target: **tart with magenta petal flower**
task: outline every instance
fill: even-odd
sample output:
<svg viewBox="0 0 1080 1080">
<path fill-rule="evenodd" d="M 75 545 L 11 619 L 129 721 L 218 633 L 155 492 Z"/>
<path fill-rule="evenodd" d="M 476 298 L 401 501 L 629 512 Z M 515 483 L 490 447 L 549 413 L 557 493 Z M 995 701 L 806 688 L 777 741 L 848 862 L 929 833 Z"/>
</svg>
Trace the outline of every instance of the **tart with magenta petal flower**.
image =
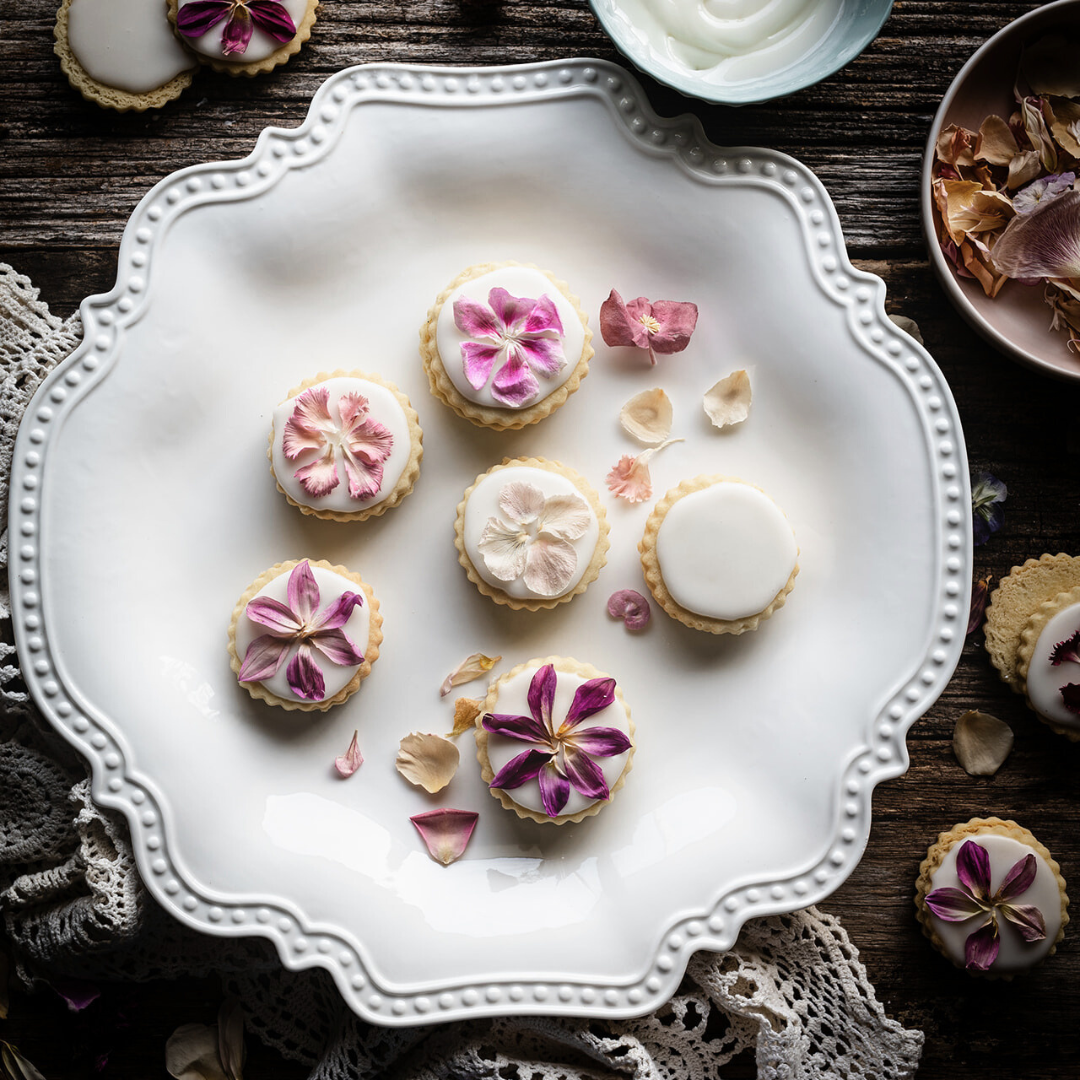
<svg viewBox="0 0 1080 1080">
<path fill-rule="evenodd" d="M 373 374 L 339 371 L 315 376 L 289 392 L 289 396 L 274 410 L 268 454 L 278 489 L 302 513 L 336 521 L 363 521 L 398 505 L 411 490 L 418 476 L 422 454 L 422 431 L 408 398 L 391 383 Z"/>
<path fill-rule="evenodd" d="M 455 529 L 459 561 L 480 592 L 502 605 L 534 611 L 557 606 L 584 591 L 605 565 L 610 544 L 607 517 L 595 491 L 581 475 L 560 463 L 538 458 L 506 459 L 479 476 L 465 492 L 457 510 Z"/>
<path fill-rule="evenodd" d="M 566 284 L 536 266 L 509 262 L 476 265 L 464 270 L 437 298 L 420 333 L 420 352 L 433 394 L 466 420 L 495 430 L 518 429 L 542 420 L 565 403 L 587 373 L 593 351 L 587 317 Z"/>
<path fill-rule="evenodd" d="M 220 72 L 251 76 L 269 71 L 288 60 L 308 39 L 316 19 L 318 0 L 168 0 L 168 16 L 177 36 L 201 62 Z"/>
<path fill-rule="evenodd" d="M 623 785 L 633 763 L 635 730 L 628 707 L 614 678 L 572 658 L 550 657 L 519 665 L 493 683 L 477 718 L 475 734 L 482 777 L 503 806 L 523 818 L 544 824 L 576 823 L 599 812 Z"/>
<path fill-rule="evenodd" d="M 1008 979 L 1052 956 L 1069 920 L 1066 884 L 1051 853 L 1026 829 L 1009 820 L 977 818 L 941 833 L 921 864 L 915 899 L 918 920 L 934 947 L 953 963 L 974 975 Z"/>
<path fill-rule="evenodd" d="M 382 641 L 380 606 L 372 591 L 358 574 L 339 565 L 307 559 L 280 563 L 260 574 L 246 589 L 235 606 L 229 628 L 228 647 L 233 672 L 251 696 L 287 710 L 325 711 L 350 697 L 370 673 Z"/>
</svg>

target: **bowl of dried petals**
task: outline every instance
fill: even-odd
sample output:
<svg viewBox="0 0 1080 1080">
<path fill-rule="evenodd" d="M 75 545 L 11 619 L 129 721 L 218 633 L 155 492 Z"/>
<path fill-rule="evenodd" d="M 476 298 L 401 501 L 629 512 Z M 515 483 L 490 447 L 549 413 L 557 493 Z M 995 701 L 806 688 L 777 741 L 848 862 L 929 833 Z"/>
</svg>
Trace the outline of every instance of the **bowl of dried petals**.
<svg viewBox="0 0 1080 1080">
<path fill-rule="evenodd" d="M 1080 0 L 1056 0 L 1017 19 L 987 41 L 962 68 L 943 99 L 932 126 L 924 162 L 921 197 L 923 225 L 931 260 L 947 293 L 962 316 L 999 351 L 1051 375 L 1072 380 L 1080 379 L 1080 61 Z"/>
</svg>

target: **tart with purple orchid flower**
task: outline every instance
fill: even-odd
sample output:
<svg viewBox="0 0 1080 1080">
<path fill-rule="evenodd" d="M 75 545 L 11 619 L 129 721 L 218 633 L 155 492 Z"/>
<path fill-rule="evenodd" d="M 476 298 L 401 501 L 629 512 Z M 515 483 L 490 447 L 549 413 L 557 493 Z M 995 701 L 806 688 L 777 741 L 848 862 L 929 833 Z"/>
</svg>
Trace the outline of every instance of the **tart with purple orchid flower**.
<svg viewBox="0 0 1080 1080">
<path fill-rule="evenodd" d="M 179 39 L 203 63 L 220 72 L 251 76 L 269 71 L 288 60 L 308 39 L 316 19 L 318 0 L 168 0 L 168 17 Z"/>
<path fill-rule="evenodd" d="M 1030 616 L 1021 634 L 1018 650 L 1017 676 L 1029 705 L 1041 720 L 1053 730 L 1074 742 L 1080 741 L 1080 584 L 1040 604 Z"/>
<path fill-rule="evenodd" d="M 229 628 L 228 647 L 232 670 L 251 696 L 287 710 L 325 711 L 350 697 L 370 673 L 383 639 L 379 604 L 372 591 L 358 574 L 339 565 L 307 559 L 280 563 L 260 574 L 246 589 L 235 606 Z"/>
<path fill-rule="evenodd" d="M 507 262 L 475 265 L 462 272 L 437 298 L 420 333 L 420 352 L 433 394 L 466 420 L 495 430 L 518 429 L 540 421 L 564 404 L 586 375 L 593 351 L 587 317 L 567 285 L 534 265 Z"/>
<path fill-rule="evenodd" d="M 336 370 L 333 374 L 322 373 L 294 388 L 273 413 L 268 454 L 278 489 L 302 513 L 336 521 L 361 521 L 381 514 L 400 503 L 410 493 L 417 478 L 423 453 L 421 428 L 407 396 L 394 385 L 376 375 Z"/>
<path fill-rule="evenodd" d="M 520 817 L 544 824 L 576 823 L 599 812 L 622 786 L 632 766 L 635 731 L 629 709 L 615 680 L 589 665 L 566 657 L 550 657 L 522 663 L 498 679 L 490 688 L 476 722 L 475 736 L 482 777 L 500 803 Z"/>
<path fill-rule="evenodd" d="M 979 976 L 1009 978 L 1033 966 L 1054 953 L 1069 920 L 1066 886 L 1058 865 L 1049 852 L 1030 832 L 1011 820 L 977 818 L 941 833 L 921 864 L 915 899 L 918 920 L 934 947 L 957 966 Z"/>
<path fill-rule="evenodd" d="M 482 594 L 503 605 L 533 611 L 554 607 L 585 591 L 605 564 L 610 544 L 606 514 L 594 489 L 579 473 L 560 463 L 540 458 L 507 459 L 477 477 L 458 504 L 455 531 L 459 561 Z"/>
</svg>

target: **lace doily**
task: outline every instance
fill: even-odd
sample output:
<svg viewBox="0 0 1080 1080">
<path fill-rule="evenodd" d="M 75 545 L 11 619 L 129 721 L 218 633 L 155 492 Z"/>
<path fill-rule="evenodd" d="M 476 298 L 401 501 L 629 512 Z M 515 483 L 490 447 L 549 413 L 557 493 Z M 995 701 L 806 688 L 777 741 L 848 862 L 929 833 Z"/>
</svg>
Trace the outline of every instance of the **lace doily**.
<svg viewBox="0 0 1080 1080">
<path fill-rule="evenodd" d="M 161 910 L 141 886 L 123 818 L 94 806 L 84 763 L 44 724 L 23 688 L 12 639 L 7 573 L 8 479 L 15 435 L 24 410 L 41 380 L 82 338 L 78 314 L 63 322 L 51 314 L 28 279 L 0 265 L 0 692 L 0 911 L 19 977 L 29 987 L 41 979 L 138 980 L 218 972 L 242 1002 L 249 1030 L 286 1056 L 310 1066 L 312 1080 L 365 1080 L 385 1074 L 427 1080 L 473 1077 L 585 1080 L 618 1074 L 640 1080 L 698 1080 L 721 1077 L 723 1067 L 744 1050 L 754 1050 L 759 1077 L 780 1080 L 839 1078 L 898 1080 L 915 1075 L 924 1036 L 886 1018 L 852 944 L 837 919 L 813 909 L 747 923 L 731 953 L 697 953 L 676 996 L 655 1014 L 618 1023 L 524 1017 L 391 1030 L 366 1024 L 349 1012 L 324 971 L 286 972 L 269 942 L 262 939 L 209 938 L 189 930 Z"/>
</svg>

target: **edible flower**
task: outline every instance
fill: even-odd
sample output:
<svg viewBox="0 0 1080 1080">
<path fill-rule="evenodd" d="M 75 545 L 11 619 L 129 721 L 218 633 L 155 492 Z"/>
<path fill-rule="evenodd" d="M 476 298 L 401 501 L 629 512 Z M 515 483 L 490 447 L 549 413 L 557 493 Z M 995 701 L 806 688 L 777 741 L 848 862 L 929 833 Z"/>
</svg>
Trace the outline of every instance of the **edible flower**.
<svg viewBox="0 0 1080 1080">
<path fill-rule="evenodd" d="M 655 445 L 661 443 L 670 435 L 673 419 L 673 407 L 670 399 L 663 389 L 657 388 L 638 393 L 624 405 L 620 412 L 620 422 L 623 429 L 635 439 L 647 445 Z"/>
<path fill-rule="evenodd" d="M 540 489 L 527 481 L 511 481 L 500 490 L 498 504 L 509 523 L 497 517 L 489 517 L 477 545 L 487 568 L 497 580 L 510 582 L 521 578 L 532 592 L 543 597 L 555 597 L 562 593 L 573 579 L 578 563 L 577 553 L 571 542 L 583 536 L 591 521 L 590 508 L 583 498 L 576 494 L 558 495 L 546 498 Z"/>
<path fill-rule="evenodd" d="M 973 542 L 976 546 L 984 544 L 994 532 L 999 530 L 1003 522 L 1003 504 L 1007 496 L 1007 485 L 988 472 L 982 472 L 976 476 L 972 488 Z"/>
<path fill-rule="evenodd" d="M 489 657 L 481 653 L 474 653 L 461 662 L 446 678 L 440 688 L 440 696 L 445 696 L 455 687 L 473 680 L 490 671 L 502 658 L 501 656 Z"/>
<path fill-rule="evenodd" d="M 1049 175 L 1033 181 L 1017 192 L 1012 201 L 1013 208 L 1018 215 L 1030 214 L 1036 207 L 1059 196 L 1072 189 L 1076 179 L 1076 174 L 1072 172 Z"/>
<path fill-rule="evenodd" d="M 1080 191 L 1068 190 L 1054 197 L 1042 197 L 1034 208 L 1013 218 L 993 247 L 993 259 L 999 270 L 1012 278 L 1028 281 L 1043 279 L 1080 279 Z"/>
<path fill-rule="evenodd" d="M 341 422 L 336 422 L 329 412 L 329 389 L 325 386 L 314 386 L 298 395 L 294 409 L 285 426 L 282 446 L 285 457 L 294 462 L 306 453 L 315 452 L 316 456 L 293 474 L 310 496 L 319 497 L 327 495 L 339 485 L 337 461 L 340 453 L 348 479 L 350 496 L 358 500 L 371 498 L 379 492 L 383 477 L 383 466 L 393 448 L 393 435 L 387 427 L 369 416 L 369 400 L 356 391 L 341 395 L 336 406 Z"/>
<path fill-rule="evenodd" d="M 354 730 L 354 734 L 345 754 L 335 757 L 335 767 L 340 777 L 347 778 L 355 773 L 363 763 L 364 759 L 358 745 L 358 730 Z"/>
<path fill-rule="evenodd" d="M 656 447 L 650 448 L 635 456 L 623 455 L 607 475 L 606 480 L 608 488 L 613 494 L 630 502 L 637 503 L 650 498 L 653 492 L 649 464 L 652 456 L 672 443 L 685 441 L 679 438 L 668 440 Z"/>
<path fill-rule="evenodd" d="M 515 297 L 502 287 L 495 287 L 489 292 L 487 305 L 465 297 L 458 298 L 453 305 L 455 326 L 473 340 L 461 344 L 463 371 L 471 387 L 478 390 L 486 385 L 497 362 L 502 360 L 491 383 L 492 399 L 513 409 L 525 405 L 539 393 L 540 387 L 534 371 L 546 378 L 553 378 L 566 364 L 562 343 L 563 326 L 555 304 L 546 294 L 536 299 Z"/>
<path fill-rule="evenodd" d="M 603 339 L 608 346 L 628 346 L 648 350 L 651 364 L 656 365 L 655 353 L 668 354 L 680 352 L 686 348 L 696 327 L 699 312 L 696 304 L 689 302 L 665 301 L 650 301 L 642 296 L 626 303 L 614 288 L 600 310 L 600 328 Z"/>
<path fill-rule="evenodd" d="M 558 678 L 552 664 L 540 668 L 532 678 L 528 695 L 530 717 L 488 713 L 482 717 L 481 724 L 487 731 L 529 743 L 534 747 L 516 756 L 495 775 L 488 786 L 498 789 L 514 789 L 533 779 L 537 779 L 545 814 L 554 819 L 567 804 L 571 787 L 587 798 L 608 800 L 610 792 L 602 771 L 593 759 L 613 756 L 626 752 L 631 746 L 629 737 L 617 728 L 594 726 L 579 730 L 580 722 L 608 707 L 615 699 L 615 680 L 609 677 L 590 679 L 578 687 L 565 720 L 556 729 L 552 714 Z"/>
<path fill-rule="evenodd" d="M 222 55 L 227 58 L 245 53 L 252 36 L 253 28 L 257 27 L 279 43 L 285 44 L 295 37 L 297 30 L 292 18 L 279 0 L 195 0 L 179 8 L 176 21 L 178 31 L 185 37 L 200 38 L 223 20 L 227 20 L 222 31 Z"/>
<path fill-rule="evenodd" d="M 1057 643 L 1051 653 L 1050 660 L 1051 666 L 1057 667 L 1063 663 L 1068 662 L 1080 664 L 1080 630 L 1069 638 Z M 1070 711 L 1080 714 L 1080 684 L 1068 683 L 1058 688 L 1065 706 Z"/>
<path fill-rule="evenodd" d="M 986 578 L 978 580 L 973 583 L 966 635 L 970 636 L 982 625 L 989 596 L 990 576 Z"/>
<path fill-rule="evenodd" d="M 433 794 L 443 789 L 453 777 L 459 765 L 460 755 L 456 745 L 443 736 L 430 733 L 413 732 L 400 740 L 396 764 L 397 771 L 411 783 Z"/>
<path fill-rule="evenodd" d="M 1038 867 L 1036 856 L 1031 852 L 1011 866 L 996 894 L 989 896 L 991 880 L 989 857 L 984 847 L 968 839 L 960 848 L 955 864 L 960 887 L 947 886 L 933 890 L 925 898 L 926 906 L 938 917 L 949 922 L 960 922 L 980 916 L 979 924 L 968 935 L 965 945 L 965 967 L 977 971 L 987 971 L 996 959 L 1000 948 L 998 916 L 1002 916 L 1014 925 L 1025 942 L 1036 942 L 1046 937 L 1045 920 L 1040 910 L 1035 905 L 1017 905 L 1011 902 L 1024 894 L 1034 883 Z"/>
<path fill-rule="evenodd" d="M 290 573 L 286 604 L 265 596 L 258 596 L 249 601 L 245 610 L 248 618 L 268 628 L 268 632 L 254 639 L 248 646 L 238 677 L 241 682 L 263 681 L 275 675 L 294 646 L 298 646 L 286 669 L 287 685 L 303 700 L 322 701 L 325 695 L 324 677 L 314 658 L 313 650 L 317 650 L 335 665 L 352 666 L 363 663 L 363 655 L 343 628 L 354 608 L 363 604 L 362 594 L 346 591 L 320 612 L 320 590 L 307 560 L 302 560 Z"/>
<path fill-rule="evenodd" d="M 453 862 L 463 854 L 475 828 L 479 816 L 476 812 L 447 808 L 442 808 L 414 815 L 410 819 L 424 841 L 432 858 L 445 866 Z"/>
<path fill-rule="evenodd" d="M 622 620 L 628 630 L 641 630 L 649 623 L 651 616 L 651 610 L 647 600 L 640 592 L 630 589 L 616 591 L 609 599 L 607 605 L 608 614 L 613 618 Z"/>
</svg>

